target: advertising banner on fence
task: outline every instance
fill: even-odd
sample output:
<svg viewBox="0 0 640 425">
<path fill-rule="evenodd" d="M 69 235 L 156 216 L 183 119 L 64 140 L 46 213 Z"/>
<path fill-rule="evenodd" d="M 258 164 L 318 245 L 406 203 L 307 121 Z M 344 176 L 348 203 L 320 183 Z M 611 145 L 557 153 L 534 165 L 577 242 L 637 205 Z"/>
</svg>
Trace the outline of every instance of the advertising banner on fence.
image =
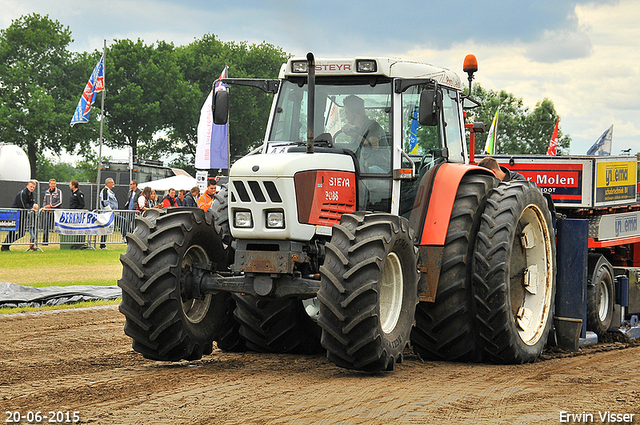
<svg viewBox="0 0 640 425">
<path fill-rule="evenodd" d="M 114 229 L 114 212 L 105 212 L 97 213 L 89 211 L 79 210 L 66 211 L 55 210 L 55 229 L 57 233 L 68 235 L 105 235 L 113 233 Z"/>
<path fill-rule="evenodd" d="M 18 231 L 20 222 L 20 214 L 18 210 L 6 209 L 0 209 L 0 231 Z"/>
</svg>

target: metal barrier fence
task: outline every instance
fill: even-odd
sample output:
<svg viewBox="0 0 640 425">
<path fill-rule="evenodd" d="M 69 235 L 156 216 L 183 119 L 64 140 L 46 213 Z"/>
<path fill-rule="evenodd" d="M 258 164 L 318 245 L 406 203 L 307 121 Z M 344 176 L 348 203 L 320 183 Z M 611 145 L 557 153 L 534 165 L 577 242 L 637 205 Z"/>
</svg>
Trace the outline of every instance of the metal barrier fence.
<svg viewBox="0 0 640 425">
<path fill-rule="evenodd" d="M 61 249 L 93 249 L 105 247 L 110 244 L 119 244 L 126 243 L 125 237 L 128 232 L 134 232 L 136 211 L 122 210 L 114 210 L 114 225 L 112 233 L 105 235 L 69 235 L 59 233 L 55 227 L 55 219 L 54 210 L 43 210 L 36 212 L 32 210 L 0 209 L 0 244 L 5 251 L 11 246 L 26 247 L 27 250 L 38 250 L 42 246 L 54 245 L 59 244 Z M 89 210 L 58 210 L 66 212 L 86 212 Z M 93 210 L 94 213 L 107 212 Z"/>
</svg>

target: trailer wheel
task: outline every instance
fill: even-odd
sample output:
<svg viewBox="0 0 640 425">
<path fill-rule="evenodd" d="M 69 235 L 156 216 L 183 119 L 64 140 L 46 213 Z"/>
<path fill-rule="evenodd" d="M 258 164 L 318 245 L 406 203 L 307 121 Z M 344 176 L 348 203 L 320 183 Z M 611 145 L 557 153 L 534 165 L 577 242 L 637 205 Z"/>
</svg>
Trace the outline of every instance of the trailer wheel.
<svg viewBox="0 0 640 425">
<path fill-rule="evenodd" d="M 240 326 L 240 334 L 246 343 L 246 348 L 255 352 L 306 354 L 316 354 L 322 352 L 320 341 L 321 332 L 319 327 L 309 316 L 306 312 L 301 301 L 295 298 L 277 299 L 269 299 L 251 295 L 232 294 L 236 304 L 235 317 Z"/>
<path fill-rule="evenodd" d="M 587 329 L 594 332 L 599 335 L 606 333 L 610 326 L 613 317 L 614 299 L 614 290 L 613 279 L 609 267 L 605 264 L 601 264 L 595 272 L 592 281 L 587 287 Z"/>
<path fill-rule="evenodd" d="M 414 351 L 426 360 L 456 361 L 481 361 L 482 351 L 477 338 L 472 290 L 473 256 L 476 234 L 479 226 L 480 218 L 486 204 L 486 198 L 496 183 L 496 179 L 490 176 L 481 174 L 471 174 L 464 177 L 459 185 L 452 211 L 450 223 L 444 247 L 443 262 L 438 284 L 435 302 L 419 302 L 416 311 L 416 325 L 411 338 Z"/>
<path fill-rule="evenodd" d="M 535 184 L 529 182 L 515 181 L 500 185 L 492 191 L 481 221 L 476 243 L 475 258 L 475 270 L 473 284 L 477 320 L 485 354 L 495 363 L 523 363 L 537 360 L 543 349 L 552 324 L 553 306 L 555 295 L 555 248 L 553 227 L 547 203 Z"/>
<path fill-rule="evenodd" d="M 327 357 L 337 365 L 345 368 L 373 372 L 394 369 L 396 364 L 402 362 L 404 349 L 409 343 L 411 330 L 415 322 L 414 315 L 417 298 L 417 251 L 413 243 L 413 232 L 404 218 L 384 213 L 359 213 L 343 214 L 340 225 L 334 225 L 332 240 L 326 244 L 326 258 L 320 269 L 322 283 L 318 295 L 320 310 L 318 321 L 322 329 L 322 344 L 327 350 Z"/>
<path fill-rule="evenodd" d="M 235 243 L 231 234 L 228 215 L 228 188 L 226 184 L 223 184 L 214 196 L 212 205 L 209 210 L 212 214 L 215 229 L 221 236 L 223 248 L 225 252 L 224 260 L 224 264 L 219 266 L 219 269 L 228 270 L 229 266 L 233 263 L 235 251 L 234 245 Z M 216 341 L 218 348 L 224 351 L 233 352 L 242 352 L 246 350 L 245 342 L 239 332 L 240 325 L 236 320 L 234 316 L 234 311 L 236 307 L 235 301 L 230 294 L 225 294 L 225 303 L 226 313 L 220 329 L 219 335 Z"/>
<path fill-rule="evenodd" d="M 225 315 L 225 298 L 227 294 L 207 295 L 202 298 L 191 298 L 187 291 L 186 280 L 192 266 L 199 263 L 207 263 L 224 255 L 220 234 L 215 231 L 211 214 L 196 209 L 174 210 L 169 214 L 163 211 L 151 214 L 147 217 L 137 217 L 135 231 L 129 234 L 127 250 L 120 258 L 123 268 L 123 273 L 117 284 L 122 288 L 122 301 L 119 308 L 126 318 L 124 332 L 133 339 L 133 349 L 149 359 L 170 361 L 199 359 L 202 355 L 211 353 L 212 345 Z"/>
</svg>

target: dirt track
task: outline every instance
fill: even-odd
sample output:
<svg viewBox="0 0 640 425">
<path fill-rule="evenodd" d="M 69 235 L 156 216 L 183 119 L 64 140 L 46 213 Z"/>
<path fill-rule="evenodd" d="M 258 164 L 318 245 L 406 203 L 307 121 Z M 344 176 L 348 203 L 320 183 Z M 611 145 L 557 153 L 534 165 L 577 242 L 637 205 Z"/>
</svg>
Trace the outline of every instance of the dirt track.
<svg viewBox="0 0 640 425">
<path fill-rule="evenodd" d="M 640 346 L 601 352 L 591 349 L 586 355 L 558 358 L 527 365 L 510 366 L 476 365 L 434 362 L 424 363 L 412 355 L 392 373 L 370 375 L 338 369 L 321 356 L 306 356 L 224 353 L 218 350 L 199 361 L 172 364 L 149 361 L 132 351 L 130 339 L 123 334 L 124 317 L 113 307 L 98 309 L 0 317 L 1 336 L 0 361 L 0 403 L 5 423 L 9 412 L 41 411 L 46 416 L 50 411 L 79 412 L 81 423 L 136 424 L 398 424 L 458 423 L 481 424 L 561 424 L 561 412 L 593 414 L 593 420 L 577 423 L 602 423 L 598 413 L 634 414 L 632 423 L 640 423 Z"/>
</svg>

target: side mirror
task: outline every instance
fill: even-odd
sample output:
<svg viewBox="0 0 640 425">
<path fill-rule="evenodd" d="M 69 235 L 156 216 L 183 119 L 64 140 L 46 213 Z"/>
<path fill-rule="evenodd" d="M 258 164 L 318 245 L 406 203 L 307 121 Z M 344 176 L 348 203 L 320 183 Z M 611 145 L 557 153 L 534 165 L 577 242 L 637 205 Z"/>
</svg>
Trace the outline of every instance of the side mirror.
<svg viewBox="0 0 640 425">
<path fill-rule="evenodd" d="M 438 124 L 439 112 L 442 107 L 442 96 L 440 92 L 436 90 L 425 90 L 421 92 L 419 107 L 419 123 L 422 125 L 431 126 L 435 126 Z"/>
<path fill-rule="evenodd" d="M 213 117 L 215 125 L 222 125 L 227 124 L 228 120 L 229 104 L 229 94 L 227 90 L 220 90 L 214 93 L 213 108 Z"/>
</svg>

